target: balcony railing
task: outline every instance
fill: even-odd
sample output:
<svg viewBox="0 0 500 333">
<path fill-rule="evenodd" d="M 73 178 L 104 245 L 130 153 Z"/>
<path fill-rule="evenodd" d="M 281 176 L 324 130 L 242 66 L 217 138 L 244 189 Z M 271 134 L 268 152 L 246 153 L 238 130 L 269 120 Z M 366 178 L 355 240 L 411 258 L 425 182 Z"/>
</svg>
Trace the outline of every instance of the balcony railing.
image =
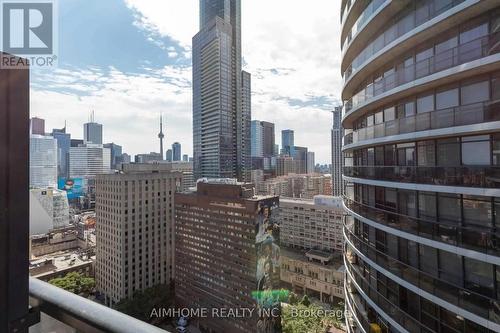
<svg viewBox="0 0 500 333">
<path fill-rule="evenodd" d="M 500 32 L 496 32 L 476 39 L 449 49 L 417 62 L 404 66 L 397 66 L 397 69 L 375 80 L 353 96 L 346 104 L 346 113 L 362 104 L 379 95 L 402 85 L 444 70 L 450 68 L 500 52 Z"/>
<path fill-rule="evenodd" d="M 343 168 L 343 175 L 350 177 L 396 182 L 452 186 L 477 187 L 484 188 L 500 188 L 500 166 L 461 166 L 457 167 L 425 166 L 348 166 Z"/>
<path fill-rule="evenodd" d="M 353 212 L 363 217 L 380 224 L 414 235 L 455 246 L 477 251 L 494 256 L 500 256 L 500 234 L 496 228 L 476 225 L 461 225 L 459 221 L 449 221 L 420 217 L 405 215 L 366 205 L 352 200 L 348 198 L 344 198 L 344 203 L 347 208 Z"/>
<path fill-rule="evenodd" d="M 105 332 L 122 333 L 169 333 L 166 331 L 104 306 L 44 282 L 35 278 L 30 278 L 29 284 L 30 304 L 33 308 L 38 308 L 41 312 L 74 329 L 78 332 L 95 333 Z"/>
<path fill-rule="evenodd" d="M 368 5 L 363 11 L 353 25 L 350 32 L 349 32 L 345 41 L 344 42 L 342 49 L 345 49 L 350 42 L 351 42 L 352 38 L 367 21 L 371 18 L 373 14 L 386 0 L 372 0 Z"/>
<path fill-rule="evenodd" d="M 423 4 L 421 7 L 408 13 L 405 17 L 400 19 L 396 22 L 389 22 L 385 25 L 389 27 L 375 39 L 366 46 L 354 59 L 349 67 L 345 71 L 343 76 L 345 84 L 353 73 L 353 72 L 359 70 L 375 54 L 395 40 L 409 32 L 415 28 L 431 20 L 441 14 L 465 1 L 466 0 L 448 0 L 447 4 L 437 0 L 431 0 L 427 1 L 421 0 L 418 2 Z M 428 16 L 424 18 L 419 16 L 417 12 L 423 13 L 427 12 Z M 342 50 L 345 51 L 346 44 Z"/>
<path fill-rule="evenodd" d="M 403 311 L 401 307 L 393 303 L 394 300 L 389 300 L 379 292 L 377 290 L 361 273 L 358 265 L 354 264 L 347 260 L 344 260 L 348 274 L 352 277 L 355 282 L 376 305 L 396 322 L 411 332 L 433 332 L 430 329 L 407 313 L 408 312 Z"/>
<path fill-rule="evenodd" d="M 485 122 L 500 121 L 500 101 L 489 101 L 448 108 L 425 113 L 421 113 L 406 117 L 384 122 L 379 124 L 359 129 L 344 136 L 344 145 L 346 145 L 382 137 L 435 129 L 476 124 Z"/>
<path fill-rule="evenodd" d="M 367 257 L 377 264 L 395 275 L 421 289 L 444 300 L 491 321 L 500 323 L 500 304 L 497 300 L 456 285 L 442 279 L 440 279 L 396 259 L 374 248 L 345 228 L 344 231 L 345 235 L 357 249 Z M 453 272 L 449 274 L 458 274 L 457 279 L 461 272 Z"/>
</svg>

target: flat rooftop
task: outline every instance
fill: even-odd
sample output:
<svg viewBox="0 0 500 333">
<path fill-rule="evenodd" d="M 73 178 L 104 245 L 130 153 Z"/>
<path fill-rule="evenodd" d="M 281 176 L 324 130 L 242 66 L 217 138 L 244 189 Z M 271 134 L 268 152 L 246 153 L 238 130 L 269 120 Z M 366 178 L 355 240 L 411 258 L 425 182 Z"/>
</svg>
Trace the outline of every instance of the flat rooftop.
<svg viewBox="0 0 500 333">
<path fill-rule="evenodd" d="M 90 257 L 84 256 L 80 258 L 80 253 L 84 252 L 72 249 L 74 250 L 60 251 L 56 252 L 31 259 L 29 267 L 30 275 L 34 277 L 41 277 L 73 268 L 92 263 L 95 259 L 95 255 Z M 48 264 L 50 260 L 53 264 Z"/>
<path fill-rule="evenodd" d="M 282 256 L 295 260 L 306 262 L 310 264 L 325 268 L 329 268 L 341 272 L 345 271 L 344 270 L 343 262 L 341 257 L 335 256 L 335 252 L 331 254 L 331 258 L 328 263 L 325 265 L 315 261 L 312 261 L 305 255 L 311 251 L 315 251 L 314 253 L 324 256 L 328 255 L 326 252 L 314 250 L 299 250 L 285 247 L 281 247 L 280 251 Z"/>
</svg>

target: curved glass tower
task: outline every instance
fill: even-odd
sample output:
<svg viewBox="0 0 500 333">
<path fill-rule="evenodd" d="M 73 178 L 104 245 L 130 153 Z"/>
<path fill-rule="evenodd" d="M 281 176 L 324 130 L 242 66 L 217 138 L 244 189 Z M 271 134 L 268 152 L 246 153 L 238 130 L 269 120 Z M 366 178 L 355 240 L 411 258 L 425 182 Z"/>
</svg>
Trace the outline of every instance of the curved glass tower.
<svg viewBox="0 0 500 333">
<path fill-rule="evenodd" d="M 484 333 L 500 332 L 500 0 L 341 0 L 343 100 L 342 123 L 345 130 L 343 141 L 344 163 L 343 178 L 346 183 L 344 205 L 350 216 L 344 225 L 346 278 L 345 288 L 348 332 L 426 332 Z"/>
</svg>

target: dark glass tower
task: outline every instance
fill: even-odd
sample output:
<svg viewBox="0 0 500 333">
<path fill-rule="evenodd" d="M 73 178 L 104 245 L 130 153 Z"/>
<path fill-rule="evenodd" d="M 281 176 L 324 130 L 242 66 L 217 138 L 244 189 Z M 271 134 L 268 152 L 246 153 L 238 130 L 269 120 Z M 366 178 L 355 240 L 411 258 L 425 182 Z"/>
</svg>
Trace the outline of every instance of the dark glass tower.
<svg viewBox="0 0 500 333">
<path fill-rule="evenodd" d="M 249 130 L 250 108 L 245 106 L 247 99 L 242 98 L 243 91 L 249 91 L 249 87 L 242 83 L 242 77 L 249 83 L 250 77 L 242 74 L 241 65 L 241 5 L 240 0 L 200 0 L 200 32 L 193 37 L 193 129 L 194 159 L 194 175 L 196 179 L 203 177 L 220 178 L 236 178 L 245 181 L 248 174 L 250 150 L 250 134 Z"/>
</svg>

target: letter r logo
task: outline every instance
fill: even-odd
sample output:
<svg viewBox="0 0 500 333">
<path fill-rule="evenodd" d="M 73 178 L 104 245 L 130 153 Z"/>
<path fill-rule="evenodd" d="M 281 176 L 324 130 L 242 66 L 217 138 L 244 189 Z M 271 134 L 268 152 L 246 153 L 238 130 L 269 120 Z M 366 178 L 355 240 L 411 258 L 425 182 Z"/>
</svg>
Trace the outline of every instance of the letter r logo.
<svg viewBox="0 0 500 333">
<path fill-rule="evenodd" d="M 32 0 L 30 2 L 15 0 L 0 0 L 2 7 L 2 42 L 3 46 L 2 51 L 13 54 L 22 55 L 36 54 L 40 55 L 53 53 L 53 38 L 54 34 L 53 15 L 53 3 L 50 1 L 40 1 L 36 2 Z"/>
</svg>

